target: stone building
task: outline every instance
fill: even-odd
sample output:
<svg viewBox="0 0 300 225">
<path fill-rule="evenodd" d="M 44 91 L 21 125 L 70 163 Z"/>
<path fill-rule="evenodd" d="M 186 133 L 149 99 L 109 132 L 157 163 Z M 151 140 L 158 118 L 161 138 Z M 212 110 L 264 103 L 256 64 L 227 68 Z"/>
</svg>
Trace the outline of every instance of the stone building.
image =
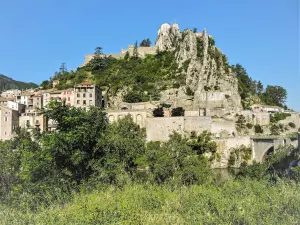
<svg viewBox="0 0 300 225">
<path fill-rule="evenodd" d="M 74 104 L 74 89 L 72 88 L 68 88 L 70 89 L 64 90 L 61 92 L 61 98 L 64 102 L 65 100 L 66 105 L 73 106 Z"/>
<path fill-rule="evenodd" d="M 91 106 L 100 107 L 102 106 L 102 93 L 100 88 L 94 84 L 89 82 L 84 82 L 74 87 L 74 106 L 86 109 L 89 109 Z"/>
<path fill-rule="evenodd" d="M 17 127 L 19 127 L 19 111 L 2 106 L 1 105 L 0 112 L 0 139 L 3 140 L 9 140 L 14 137 L 14 132 Z"/>
<path fill-rule="evenodd" d="M 21 91 L 17 89 L 10 89 L 12 90 L 8 90 L 1 93 L 1 97 L 8 98 L 14 98 L 22 93 L 21 92 Z"/>
<path fill-rule="evenodd" d="M 28 104 L 28 103 L 30 96 L 34 95 L 31 93 L 24 93 L 15 97 L 15 101 L 21 104 L 23 104 L 27 106 Z"/>
<path fill-rule="evenodd" d="M 255 112 L 260 112 L 277 113 L 283 113 L 284 111 L 285 110 L 281 107 L 277 106 L 263 105 L 255 104 L 251 106 L 252 111 Z"/>
<path fill-rule="evenodd" d="M 41 113 L 23 113 L 19 118 L 19 126 L 22 128 L 29 130 L 33 129 L 37 129 L 41 131 L 46 131 L 48 127 L 47 120 Z"/>
<path fill-rule="evenodd" d="M 25 111 L 26 106 L 23 104 L 13 101 L 7 101 L 7 107 L 11 109 L 16 110 L 20 113 L 24 113 Z"/>
</svg>

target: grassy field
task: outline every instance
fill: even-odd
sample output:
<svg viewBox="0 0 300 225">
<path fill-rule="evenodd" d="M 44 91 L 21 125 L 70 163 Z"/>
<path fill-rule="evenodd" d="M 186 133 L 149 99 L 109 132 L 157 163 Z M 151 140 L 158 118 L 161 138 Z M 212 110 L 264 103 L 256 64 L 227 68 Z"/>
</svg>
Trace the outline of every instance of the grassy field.
<svg viewBox="0 0 300 225">
<path fill-rule="evenodd" d="M 63 204 L 54 204 L 46 208 L 40 208 L 35 212 L 29 211 L 25 212 L 10 208 L 4 205 L 0 206 L 0 223 L 3 224 L 300 224 L 300 185 L 289 181 L 281 182 L 271 185 L 269 182 L 244 179 L 240 181 L 228 181 L 221 185 L 208 185 L 173 188 L 169 186 L 155 186 L 148 184 L 129 184 L 120 189 L 115 187 L 109 187 L 102 191 L 96 190 L 89 193 L 76 194 L 70 202 Z"/>
</svg>

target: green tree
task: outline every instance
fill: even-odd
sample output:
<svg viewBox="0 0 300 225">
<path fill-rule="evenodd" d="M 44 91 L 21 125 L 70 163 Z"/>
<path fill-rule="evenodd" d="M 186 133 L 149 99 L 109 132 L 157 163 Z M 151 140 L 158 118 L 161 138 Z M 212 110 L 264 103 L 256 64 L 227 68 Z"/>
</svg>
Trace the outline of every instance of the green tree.
<svg viewBox="0 0 300 225">
<path fill-rule="evenodd" d="M 286 101 L 287 97 L 287 90 L 280 86 L 276 86 L 268 85 L 264 94 L 263 95 L 263 100 L 264 100 L 266 104 L 273 105 L 275 105 L 283 107 Z"/>
<path fill-rule="evenodd" d="M 140 42 L 140 47 L 150 47 L 151 45 L 151 41 L 148 37 L 147 39 L 142 40 L 141 44 Z"/>
<path fill-rule="evenodd" d="M 157 107 L 159 108 L 155 108 L 153 111 L 153 116 L 156 117 L 164 117 L 164 111 L 162 107 Z"/>
<path fill-rule="evenodd" d="M 176 107 L 178 108 L 173 108 L 171 112 L 171 116 L 184 116 L 184 114 L 185 110 L 181 107 Z"/>
<path fill-rule="evenodd" d="M 191 146 L 192 150 L 196 152 L 198 155 L 202 155 L 205 153 L 212 153 L 212 155 L 216 153 L 217 147 L 216 143 L 213 141 L 212 140 L 211 133 L 206 131 L 204 131 L 199 135 L 192 138 L 188 141 L 189 146 Z"/>
<path fill-rule="evenodd" d="M 137 160 L 144 154 L 145 148 L 144 150 L 146 137 L 145 129 L 139 127 L 140 126 L 133 122 L 132 117 L 129 115 L 111 124 L 110 124 L 103 138 L 99 139 L 97 146 L 100 151 L 99 154 L 103 156 L 98 160 L 94 160 L 93 166 L 95 173 L 96 179 L 103 180 L 110 182 L 115 182 L 117 175 L 123 171 L 127 172 L 134 173 L 137 166 Z"/>
<path fill-rule="evenodd" d="M 49 80 L 46 80 L 42 82 L 40 86 L 43 88 L 41 89 L 45 89 L 44 90 L 49 88 L 50 83 Z"/>
<path fill-rule="evenodd" d="M 263 93 L 264 88 L 262 83 L 260 82 L 262 81 L 258 81 L 257 84 L 256 88 L 257 90 L 257 94 L 260 95 Z"/>
<path fill-rule="evenodd" d="M 138 45 L 137 40 L 134 45 L 133 54 L 133 56 L 136 60 L 139 56 L 138 51 Z"/>
</svg>

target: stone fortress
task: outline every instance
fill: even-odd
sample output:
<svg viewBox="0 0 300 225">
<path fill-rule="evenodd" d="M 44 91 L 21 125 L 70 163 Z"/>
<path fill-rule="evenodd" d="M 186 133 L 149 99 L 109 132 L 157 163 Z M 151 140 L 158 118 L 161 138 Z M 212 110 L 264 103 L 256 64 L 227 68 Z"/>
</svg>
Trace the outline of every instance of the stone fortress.
<svg viewBox="0 0 300 225">
<path fill-rule="evenodd" d="M 207 34 L 205 29 L 201 32 L 194 33 L 190 30 L 180 31 L 178 24 L 163 24 L 158 31 L 158 35 L 156 41 L 156 45 L 152 47 L 139 47 L 138 52 L 141 58 L 148 54 L 155 54 L 158 50 L 162 51 L 167 50 L 176 50 L 176 60 L 179 66 L 183 66 L 184 62 L 190 61 L 186 73 L 186 83 L 185 87 L 167 89 L 161 93 L 160 101 L 153 102 L 131 103 L 122 102 L 121 96 L 117 97 L 107 110 L 108 116 L 110 122 L 116 121 L 128 114 L 132 116 L 133 120 L 142 127 L 146 128 L 147 138 L 148 141 L 166 141 L 174 131 L 179 133 L 188 135 L 192 132 L 200 133 L 206 130 L 210 131 L 218 144 L 218 150 L 221 154 L 221 163 L 214 165 L 217 167 L 225 167 L 224 161 L 229 158 L 230 150 L 241 145 L 250 146 L 252 143 L 251 135 L 255 135 L 254 129 L 250 130 L 247 135 L 239 133 L 236 127 L 236 121 L 239 115 L 243 115 L 247 123 L 267 127 L 270 123 L 270 113 L 285 111 L 273 105 L 268 108 L 257 108 L 257 105 L 250 110 L 243 110 L 240 96 L 238 92 L 238 82 L 235 74 L 228 68 L 223 60 L 214 58 L 211 54 L 212 49 L 222 55 L 221 50 L 215 47 L 211 47 L 209 43 L 212 36 Z M 152 112 L 156 107 L 163 103 L 171 105 L 170 109 L 164 109 L 164 117 L 153 117 Z M 186 114 L 182 117 L 172 117 L 171 115 L 171 108 L 184 107 Z M 121 54 L 107 54 L 113 57 L 120 58 L 124 57 L 127 51 L 131 56 L 133 53 L 133 46 L 129 45 L 128 50 L 121 49 Z M 300 118 L 299 114 L 295 113 L 289 119 L 300 128 Z M 199 40 L 203 43 L 202 54 L 200 59 L 197 53 Z M 186 91 L 187 86 L 193 91 L 194 96 L 187 96 Z M 87 55 L 85 59 L 85 64 L 92 59 L 93 55 Z M 297 128 L 290 130 L 296 132 Z"/>
</svg>

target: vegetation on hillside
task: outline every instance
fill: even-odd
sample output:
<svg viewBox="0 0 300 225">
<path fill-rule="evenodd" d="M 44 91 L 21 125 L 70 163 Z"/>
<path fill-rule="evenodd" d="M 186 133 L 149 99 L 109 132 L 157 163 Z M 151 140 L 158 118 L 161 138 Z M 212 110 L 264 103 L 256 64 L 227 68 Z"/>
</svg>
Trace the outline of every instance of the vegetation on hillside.
<svg viewBox="0 0 300 225">
<path fill-rule="evenodd" d="M 0 91 L 3 91 L 11 89 L 16 89 L 23 90 L 33 88 L 37 88 L 38 86 L 39 85 L 30 82 L 30 83 L 23 82 L 14 80 L 13 79 L 6 76 L 2 74 L 0 74 Z"/>
<path fill-rule="evenodd" d="M 269 85 L 264 89 L 263 84 L 259 81 L 254 80 L 249 76 L 247 72 L 240 64 L 236 64 L 231 67 L 236 74 L 238 79 L 238 87 L 239 93 L 241 97 L 243 106 L 245 109 L 249 108 L 252 104 L 257 103 L 263 103 L 269 105 L 279 106 L 282 107 L 286 107 L 285 104 L 287 97 L 287 91 L 283 87 L 277 86 Z"/>
<path fill-rule="evenodd" d="M 109 90 L 110 95 L 114 96 L 121 90 L 125 91 L 123 98 L 124 101 L 132 103 L 160 99 L 160 92 L 169 88 L 178 88 L 186 85 L 186 72 L 191 59 L 186 60 L 180 69 L 176 62 L 175 57 L 177 49 L 172 52 L 168 51 L 158 52 L 154 55 L 148 55 L 144 58 L 140 58 L 138 54 L 138 43 L 136 42 L 134 48 L 132 57 L 127 53 L 124 58 L 118 59 L 104 55 L 101 47 L 96 47 L 93 59 L 86 65 L 77 69 L 76 71 L 67 71 L 63 65 L 51 80 L 56 79 L 60 81 L 58 88 L 65 89 L 86 80 L 92 81 L 106 90 Z M 245 109 L 249 109 L 252 104 L 260 103 L 285 107 L 287 93 L 285 89 L 279 86 L 268 85 L 265 89 L 261 81 L 257 81 L 252 79 L 244 68 L 239 64 L 230 66 L 227 57 L 218 50 L 215 46 L 215 40 L 211 37 L 209 37 L 208 55 L 217 63 L 217 74 L 208 74 L 208 81 L 210 76 L 220 76 L 220 68 L 223 64 L 226 73 L 231 71 L 235 72 L 238 80 L 238 90 L 242 100 L 242 104 Z M 197 36 L 197 57 L 202 61 L 204 56 L 204 43 L 202 39 Z M 149 47 L 151 44 L 150 38 L 141 41 L 140 46 Z M 204 86 L 205 91 L 219 90 L 221 88 L 217 85 L 213 87 Z M 44 81 L 41 85 L 45 88 L 51 86 L 51 81 Z M 193 95 L 193 92 L 188 92 L 187 95 Z"/>
</svg>

